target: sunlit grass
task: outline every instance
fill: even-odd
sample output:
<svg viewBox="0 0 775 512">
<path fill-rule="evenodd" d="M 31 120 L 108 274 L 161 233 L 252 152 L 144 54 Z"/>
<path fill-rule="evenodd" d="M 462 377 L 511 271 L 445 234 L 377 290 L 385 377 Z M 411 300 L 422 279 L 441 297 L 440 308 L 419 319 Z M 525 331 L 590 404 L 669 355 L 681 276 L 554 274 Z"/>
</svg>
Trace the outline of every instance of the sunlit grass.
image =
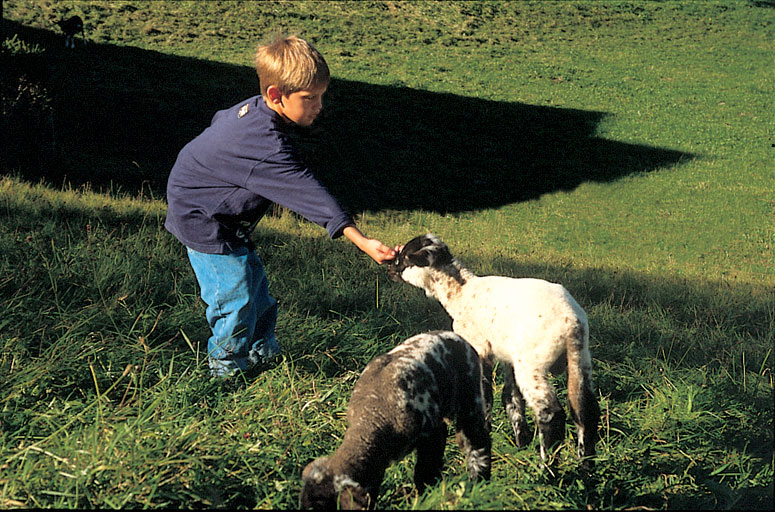
<svg viewBox="0 0 775 512">
<path fill-rule="evenodd" d="M 0 183 L 0 508 L 296 508 L 302 467 L 335 449 L 346 428 L 345 411 L 355 379 L 368 361 L 416 332 L 450 327 L 445 312 L 416 288 L 396 284 L 345 240 L 330 241 L 321 229 L 280 208 L 261 221 L 254 235 L 281 310 L 276 331 L 286 359 L 243 387 L 210 380 L 203 352 L 208 334 L 202 301 L 182 247 L 164 229 L 163 182 L 179 147 L 208 123 L 213 111 L 256 91 L 249 59 L 257 41 L 278 27 L 308 37 L 324 52 L 335 76 L 327 109 L 348 114 L 343 122 L 321 121 L 339 137 L 351 123 L 372 139 L 351 147 L 316 130 L 298 135 L 304 150 L 343 199 L 362 198 L 355 216 L 365 233 L 396 245 L 428 230 L 441 236 L 460 260 L 477 273 L 538 277 L 565 284 L 589 314 L 595 379 L 602 411 L 597 465 L 589 475 L 581 471 L 573 456 L 572 423 L 552 473 L 540 466 L 536 443 L 518 450 L 498 398 L 503 378 L 496 379 L 492 480 L 468 483 L 462 456 L 450 436 L 443 480 L 419 497 L 412 485 L 413 455 L 389 468 L 379 507 L 401 509 L 771 509 L 773 490 L 773 341 L 775 337 L 775 211 L 770 140 L 774 11 L 763 2 L 40 2 L 5 2 L 5 19 L 51 31 L 48 17 L 75 12 L 86 19 L 89 50 L 64 55 L 53 33 L 29 32 L 62 78 L 70 68 L 88 72 L 54 84 L 52 94 L 68 113 L 67 90 L 87 120 L 56 139 L 60 161 L 41 176 L 10 168 Z M 488 115 L 519 136 L 522 127 L 541 128 L 542 115 L 573 123 L 566 142 L 581 149 L 563 163 L 552 140 L 536 156 L 570 173 L 523 199 L 440 212 L 432 207 L 386 208 L 429 180 L 435 193 L 459 173 L 499 189 L 535 186 L 545 174 L 520 167 L 487 184 L 487 161 L 508 161 L 469 128 Z M 448 126 L 430 119 L 419 128 L 390 113 L 407 114 L 407 105 L 382 103 L 411 97 L 411 109 L 442 118 L 444 104 L 483 109 L 462 119 L 471 126 Z M 435 157 L 476 167 L 421 174 L 431 163 L 405 135 L 423 136 L 422 126 L 432 127 L 425 150 Z M 614 175 L 588 168 L 589 162 L 621 168 Z M 486 135 L 508 146 L 499 124 Z M 105 109 L 105 96 L 127 110 Z M 564 376 L 554 378 L 564 403 Z M 525 140 L 539 145 L 548 132 Z M 385 123 L 368 132 L 372 119 Z M 672 150 L 682 158 L 659 158 Z"/>
</svg>

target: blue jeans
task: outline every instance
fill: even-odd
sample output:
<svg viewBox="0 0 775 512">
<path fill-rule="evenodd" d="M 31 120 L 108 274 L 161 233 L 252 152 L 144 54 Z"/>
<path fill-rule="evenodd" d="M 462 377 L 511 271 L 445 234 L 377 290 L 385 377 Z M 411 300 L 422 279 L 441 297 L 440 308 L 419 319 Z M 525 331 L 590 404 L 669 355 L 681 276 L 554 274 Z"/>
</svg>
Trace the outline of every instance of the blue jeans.
<svg viewBox="0 0 775 512">
<path fill-rule="evenodd" d="M 255 252 L 245 247 L 225 255 L 201 253 L 187 247 L 187 253 L 201 290 L 201 297 L 207 305 L 206 316 L 213 335 L 208 339 L 208 355 L 211 374 L 215 376 L 228 376 L 240 370 L 245 371 L 259 363 L 265 362 L 281 354 L 274 333 L 277 316 L 277 301 L 269 294 L 267 277 L 262 263 Z"/>
</svg>

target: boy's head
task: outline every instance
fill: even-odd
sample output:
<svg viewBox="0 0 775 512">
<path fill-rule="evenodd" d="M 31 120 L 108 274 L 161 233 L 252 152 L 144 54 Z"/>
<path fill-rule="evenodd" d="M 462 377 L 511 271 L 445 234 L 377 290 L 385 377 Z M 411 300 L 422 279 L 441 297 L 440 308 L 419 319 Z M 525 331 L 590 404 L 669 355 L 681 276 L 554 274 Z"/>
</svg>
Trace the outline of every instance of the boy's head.
<svg viewBox="0 0 775 512">
<path fill-rule="evenodd" d="M 317 89 L 328 86 L 330 79 L 330 74 L 328 66 L 322 55 L 310 44 L 304 40 L 295 36 L 284 37 L 280 36 L 272 43 L 258 46 L 255 59 L 256 68 L 259 79 L 262 96 L 267 94 L 268 87 L 275 85 L 284 96 L 289 96 L 297 91 Z"/>
</svg>

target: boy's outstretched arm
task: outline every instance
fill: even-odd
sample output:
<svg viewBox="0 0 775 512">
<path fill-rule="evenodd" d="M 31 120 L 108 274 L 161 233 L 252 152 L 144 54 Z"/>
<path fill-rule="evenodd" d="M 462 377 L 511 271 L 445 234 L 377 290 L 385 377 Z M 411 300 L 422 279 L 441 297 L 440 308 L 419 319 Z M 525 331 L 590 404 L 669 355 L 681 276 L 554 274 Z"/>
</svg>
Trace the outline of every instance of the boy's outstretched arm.
<svg viewBox="0 0 775 512">
<path fill-rule="evenodd" d="M 348 238 L 351 242 L 375 261 L 380 264 L 392 260 L 396 257 L 397 252 L 376 239 L 368 238 L 354 225 L 349 225 L 343 229 L 344 236 Z"/>
</svg>

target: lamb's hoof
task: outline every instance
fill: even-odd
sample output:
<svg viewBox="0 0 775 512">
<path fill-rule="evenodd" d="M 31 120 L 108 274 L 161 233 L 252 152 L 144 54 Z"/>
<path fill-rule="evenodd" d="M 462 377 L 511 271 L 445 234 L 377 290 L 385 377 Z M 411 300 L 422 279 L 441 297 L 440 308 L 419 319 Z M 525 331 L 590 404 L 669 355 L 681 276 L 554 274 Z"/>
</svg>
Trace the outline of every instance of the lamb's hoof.
<svg viewBox="0 0 775 512">
<path fill-rule="evenodd" d="M 580 457 L 580 468 L 584 471 L 588 472 L 594 470 L 595 464 L 594 458 L 594 454 Z"/>
<path fill-rule="evenodd" d="M 528 429 L 526 424 L 514 429 L 515 441 L 517 447 L 522 448 L 526 446 L 530 443 L 532 437 Z"/>
</svg>

